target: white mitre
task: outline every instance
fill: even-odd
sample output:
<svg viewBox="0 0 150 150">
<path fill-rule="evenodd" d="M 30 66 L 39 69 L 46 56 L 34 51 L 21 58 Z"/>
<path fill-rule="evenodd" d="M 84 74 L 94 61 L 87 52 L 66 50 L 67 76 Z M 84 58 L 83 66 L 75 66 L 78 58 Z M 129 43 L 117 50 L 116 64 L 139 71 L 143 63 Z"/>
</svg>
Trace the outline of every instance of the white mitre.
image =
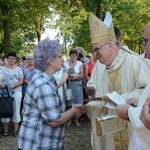
<svg viewBox="0 0 150 150">
<path fill-rule="evenodd" d="M 107 11 L 104 21 L 102 21 L 94 15 L 91 13 L 90 12 L 89 20 L 90 32 L 92 44 L 93 46 L 93 44 L 107 41 L 116 41 L 114 30 L 113 24 L 112 17 L 109 11 L 108 13 Z"/>
</svg>

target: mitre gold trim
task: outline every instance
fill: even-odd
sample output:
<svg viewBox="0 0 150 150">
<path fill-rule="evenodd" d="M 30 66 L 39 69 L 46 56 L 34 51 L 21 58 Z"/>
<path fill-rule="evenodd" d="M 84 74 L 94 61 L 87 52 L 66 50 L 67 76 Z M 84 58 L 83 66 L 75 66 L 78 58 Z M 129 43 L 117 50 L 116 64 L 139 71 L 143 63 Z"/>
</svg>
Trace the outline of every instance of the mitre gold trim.
<svg viewBox="0 0 150 150">
<path fill-rule="evenodd" d="M 108 12 L 107 12 L 103 23 L 101 20 L 91 13 L 90 12 L 89 20 L 90 32 L 92 44 L 93 46 L 93 44 L 107 41 L 116 41 L 115 36 L 113 24 L 112 17 L 110 13 Z"/>
</svg>

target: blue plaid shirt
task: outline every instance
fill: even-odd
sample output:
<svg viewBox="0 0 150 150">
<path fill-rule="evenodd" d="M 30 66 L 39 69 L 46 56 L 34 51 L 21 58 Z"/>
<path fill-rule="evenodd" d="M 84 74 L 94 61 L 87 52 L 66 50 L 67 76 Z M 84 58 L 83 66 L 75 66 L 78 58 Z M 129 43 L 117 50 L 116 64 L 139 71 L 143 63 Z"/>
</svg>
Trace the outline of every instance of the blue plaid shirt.
<svg viewBox="0 0 150 150">
<path fill-rule="evenodd" d="M 62 125 L 54 128 L 48 125 L 46 122 L 54 122 L 60 118 L 62 113 L 65 111 L 65 105 L 63 101 L 60 97 L 58 93 L 57 86 L 55 79 L 49 75 L 45 72 L 43 72 L 39 71 L 39 72 L 35 74 L 28 85 L 24 101 L 23 116 L 23 121 L 20 128 L 19 133 L 18 143 L 18 147 L 23 150 L 62 150 L 64 146 L 64 135 L 65 125 Z"/>
</svg>

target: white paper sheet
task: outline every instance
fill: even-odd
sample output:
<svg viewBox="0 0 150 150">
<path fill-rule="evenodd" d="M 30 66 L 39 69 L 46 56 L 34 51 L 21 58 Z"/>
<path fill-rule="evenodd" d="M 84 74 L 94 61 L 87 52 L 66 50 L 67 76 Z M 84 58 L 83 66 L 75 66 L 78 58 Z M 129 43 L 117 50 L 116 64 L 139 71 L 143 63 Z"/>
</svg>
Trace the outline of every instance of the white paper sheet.
<svg viewBox="0 0 150 150">
<path fill-rule="evenodd" d="M 105 94 L 108 96 L 106 97 L 109 97 L 115 104 L 119 105 L 122 104 L 126 104 L 125 99 L 119 95 L 115 90 L 114 92 Z"/>
</svg>

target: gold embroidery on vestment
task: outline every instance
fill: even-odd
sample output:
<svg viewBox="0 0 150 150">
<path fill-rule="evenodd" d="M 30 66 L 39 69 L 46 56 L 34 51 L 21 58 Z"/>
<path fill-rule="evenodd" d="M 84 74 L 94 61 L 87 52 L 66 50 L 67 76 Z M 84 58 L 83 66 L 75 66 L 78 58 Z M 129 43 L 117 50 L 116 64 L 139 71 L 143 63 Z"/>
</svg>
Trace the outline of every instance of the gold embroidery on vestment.
<svg viewBox="0 0 150 150">
<path fill-rule="evenodd" d="M 115 91 L 119 94 L 122 94 L 121 81 L 120 73 L 120 69 L 118 70 L 117 70 L 113 72 L 109 72 L 108 74 L 109 78 L 108 87 L 108 92 L 110 92 L 110 93 L 114 91 Z"/>
</svg>

